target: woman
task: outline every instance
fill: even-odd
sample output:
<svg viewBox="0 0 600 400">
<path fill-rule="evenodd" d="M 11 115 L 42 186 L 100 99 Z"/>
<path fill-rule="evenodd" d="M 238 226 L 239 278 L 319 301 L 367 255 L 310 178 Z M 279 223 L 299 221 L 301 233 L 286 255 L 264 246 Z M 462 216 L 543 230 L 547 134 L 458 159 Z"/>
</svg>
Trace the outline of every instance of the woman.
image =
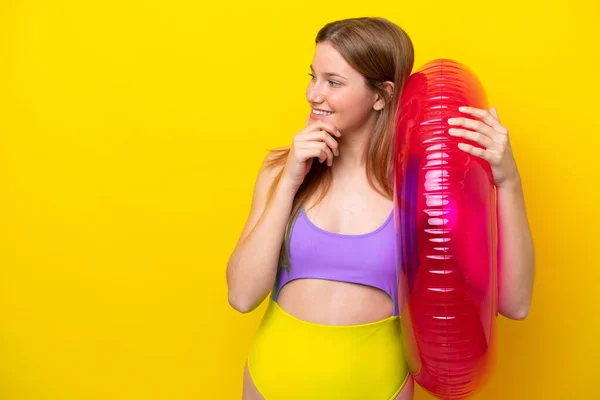
<svg viewBox="0 0 600 400">
<path fill-rule="evenodd" d="M 306 95 L 312 109 L 305 128 L 294 137 L 291 147 L 272 151 L 266 158 L 257 178 L 250 215 L 226 269 L 230 304 L 242 313 L 252 311 L 273 291 L 268 307 L 251 349 L 244 373 L 243 400 L 263 399 L 413 399 L 413 386 L 401 348 L 392 210 L 392 143 L 395 115 L 401 91 L 413 67 L 413 46 L 407 34 L 395 24 L 380 18 L 355 18 L 329 23 L 318 32 Z M 460 149 L 490 162 L 497 190 L 501 237 L 499 311 L 508 318 L 523 319 L 528 312 L 533 284 L 533 249 L 517 168 L 508 143 L 508 132 L 499 122 L 494 109 L 489 111 L 467 108 L 462 111 L 475 117 L 455 120 L 453 134 L 482 144 L 484 150 L 461 144 Z"/>
</svg>

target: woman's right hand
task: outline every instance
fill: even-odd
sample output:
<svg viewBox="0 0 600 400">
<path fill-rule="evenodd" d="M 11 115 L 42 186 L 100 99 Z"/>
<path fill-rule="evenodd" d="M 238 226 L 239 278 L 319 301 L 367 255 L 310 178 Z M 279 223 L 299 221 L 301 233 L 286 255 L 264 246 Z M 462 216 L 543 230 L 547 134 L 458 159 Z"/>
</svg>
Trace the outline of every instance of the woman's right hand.
<svg viewBox="0 0 600 400">
<path fill-rule="evenodd" d="M 308 117 L 306 128 L 295 135 L 292 146 L 291 146 L 283 172 L 282 178 L 295 189 L 299 188 L 312 165 L 314 158 L 318 158 L 321 163 L 327 160 L 327 165 L 331 167 L 333 162 L 334 155 L 339 157 L 338 143 L 332 136 L 341 137 L 340 132 L 331 124 L 321 121 L 316 121 L 311 123 Z"/>
</svg>

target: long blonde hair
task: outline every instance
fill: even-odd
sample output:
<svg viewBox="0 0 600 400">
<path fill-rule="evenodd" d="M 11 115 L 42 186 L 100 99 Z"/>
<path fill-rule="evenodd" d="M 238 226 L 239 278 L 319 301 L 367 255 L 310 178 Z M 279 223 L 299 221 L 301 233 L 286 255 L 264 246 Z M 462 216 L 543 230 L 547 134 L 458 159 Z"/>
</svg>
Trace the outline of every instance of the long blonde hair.
<svg viewBox="0 0 600 400">
<path fill-rule="evenodd" d="M 366 153 L 366 164 L 367 178 L 371 187 L 379 193 L 391 199 L 393 194 L 393 160 L 392 147 L 398 101 L 405 83 L 412 70 L 414 61 L 414 52 L 412 43 L 408 35 L 397 25 L 383 18 L 362 17 L 340 20 L 325 25 L 317 34 L 315 44 L 326 42 L 332 45 L 342 56 L 349 65 L 363 76 L 368 87 L 387 100 L 384 109 L 378 112 L 374 127 L 367 144 Z M 289 267 L 290 262 L 289 245 L 292 228 L 302 206 L 319 189 L 320 193 L 315 205 L 324 198 L 331 186 L 333 177 L 331 169 L 324 163 L 313 163 L 294 199 L 291 213 L 286 229 L 280 253 L 280 266 Z M 270 150 L 266 163 L 266 167 L 282 167 L 286 162 L 290 148 L 286 147 Z M 267 202 L 271 199 L 283 173 L 282 168 L 274 180 L 268 193 Z M 390 99 L 382 84 L 387 81 L 393 82 L 395 89 Z"/>
</svg>

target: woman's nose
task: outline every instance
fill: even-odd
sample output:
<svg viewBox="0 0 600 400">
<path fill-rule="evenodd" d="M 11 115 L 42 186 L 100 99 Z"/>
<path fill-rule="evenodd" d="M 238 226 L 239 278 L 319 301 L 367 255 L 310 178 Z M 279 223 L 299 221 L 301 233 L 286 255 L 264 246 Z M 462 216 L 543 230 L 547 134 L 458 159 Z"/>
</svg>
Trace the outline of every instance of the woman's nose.
<svg viewBox="0 0 600 400">
<path fill-rule="evenodd" d="M 322 103 L 325 99 L 323 92 L 318 84 L 313 83 L 308 87 L 307 92 L 307 100 L 312 103 Z"/>
</svg>

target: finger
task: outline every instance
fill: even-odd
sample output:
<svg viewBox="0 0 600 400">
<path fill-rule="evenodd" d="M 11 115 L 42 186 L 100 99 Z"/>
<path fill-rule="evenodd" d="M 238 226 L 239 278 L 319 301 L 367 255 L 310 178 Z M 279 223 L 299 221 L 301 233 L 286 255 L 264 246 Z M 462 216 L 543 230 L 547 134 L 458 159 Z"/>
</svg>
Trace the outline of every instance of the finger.
<svg viewBox="0 0 600 400">
<path fill-rule="evenodd" d="M 300 162 L 304 162 L 312 158 L 317 158 L 320 163 L 324 161 L 327 157 L 325 152 L 313 145 L 306 146 L 305 146 L 296 150 L 297 157 Z"/>
<path fill-rule="evenodd" d="M 320 129 L 324 130 L 335 136 L 340 137 L 341 135 L 340 131 L 334 126 L 332 124 L 324 122 L 325 121 L 315 121 L 314 123 L 310 124 L 310 126 L 311 130 Z"/>
<path fill-rule="evenodd" d="M 328 133 L 329 132 L 323 131 L 318 132 L 322 135 L 322 139 L 331 149 L 336 156 L 339 156 L 339 146 L 338 142 Z"/>
<path fill-rule="evenodd" d="M 489 110 L 492 115 L 499 121 L 500 121 L 500 119 L 498 115 L 497 109 L 496 108 L 492 106 Z"/>
<path fill-rule="evenodd" d="M 490 138 L 494 138 L 497 133 L 491 126 L 478 120 L 467 118 L 457 117 L 459 118 L 452 118 L 448 119 L 448 124 L 451 125 L 462 126 L 471 130 L 479 132 L 486 135 Z"/>
<path fill-rule="evenodd" d="M 327 165 L 331 166 L 333 162 L 333 154 L 330 148 L 323 142 L 309 142 L 304 144 L 305 149 L 309 150 L 308 154 L 314 157 L 318 157 L 320 162 L 327 160 Z"/>
<path fill-rule="evenodd" d="M 463 106 L 464 107 L 459 107 L 459 111 L 472 115 L 479 118 L 484 122 L 495 130 L 501 133 L 506 134 L 506 129 L 500 123 L 496 112 L 495 116 L 491 111 L 484 110 L 477 108 L 473 107 Z"/>
<path fill-rule="evenodd" d="M 332 151 L 326 143 L 321 143 L 321 146 L 323 153 L 324 151 L 327 157 L 327 164 L 328 166 L 332 166 L 334 156 Z"/>
<path fill-rule="evenodd" d="M 320 130 L 316 132 L 305 133 L 307 134 L 302 135 L 302 140 L 308 142 L 324 142 L 337 154 L 335 155 L 339 155 L 339 150 L 338 143 L 329 133 L 325 131 Z"/>
<path fill-rule="evenodd" d="M 481 133 L 468 130 L 464 129 L 454 128 L 450 128 L 448 132 L 451 136 L 464 138 L 472 141 L 482 146 L 487 149 L 492 147 L 496 145 L 496 142 L 491 139 L 486 135 L 481 134 Z"/>
<path fill-rule="evenodd" d="M 458 143 L 458 148 L 463 151 L 467 153 L 483 159 L 489 162 L 490 158 L 490 153 L 484 149 L 470 145 L 471 144 L 462 143 Z"/>
</svg>

